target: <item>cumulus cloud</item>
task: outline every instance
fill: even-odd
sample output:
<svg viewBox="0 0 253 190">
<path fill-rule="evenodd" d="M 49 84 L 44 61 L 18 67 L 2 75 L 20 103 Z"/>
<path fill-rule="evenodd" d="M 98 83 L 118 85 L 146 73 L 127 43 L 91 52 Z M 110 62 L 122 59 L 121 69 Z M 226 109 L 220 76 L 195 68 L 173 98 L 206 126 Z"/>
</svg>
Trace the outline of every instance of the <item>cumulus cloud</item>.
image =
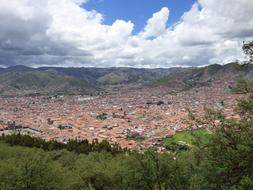
<svg viewBox="0 0 253 190">
<path fill-rule="evenodd" d="M 163 7 L 159 12 L 153 14 L 153 15 L 147 22 L 147 24 L 144 29 L 144 30 L 145 31 L 140 34 L 141 35 L 146 38 L 151 37 L 157 37 L 164 34 L 166 32 L 167 28 L 167 23 L 169 15 L 169 9 L 167 7 Z"/>
<path fill-rule="evenodd" d="M 21 64 L 31 66 L 53 65 L 56 66 L 92 66 L 99 67 L 120 66 L 145 67 L 200 66 L 215 63 L 224 63 L 242 58 L 243 54 L 241 50 L 242 41 L 246 41 L 253 38 L 253 0 L 198 0 L 189 11 L 184 13 L 179 22 L 172 27 L 168 27 L 167 23 L 170 13 L 169 8 L 164 7 L 158 12 L 153 14 L 147 21 L 146 25 L 140 33 L 135 35 L 133 33 L 134 25 L 131 21 L 117 20 L 111 25 L 104 24 L 103 19 L 103 15 L 95 11 L 88 11 L 79 6 L 89 0 L 14 0 L 10 1 L 6 0 L 0 0 L 0 65 L 7 66 Z"/>
</svg>

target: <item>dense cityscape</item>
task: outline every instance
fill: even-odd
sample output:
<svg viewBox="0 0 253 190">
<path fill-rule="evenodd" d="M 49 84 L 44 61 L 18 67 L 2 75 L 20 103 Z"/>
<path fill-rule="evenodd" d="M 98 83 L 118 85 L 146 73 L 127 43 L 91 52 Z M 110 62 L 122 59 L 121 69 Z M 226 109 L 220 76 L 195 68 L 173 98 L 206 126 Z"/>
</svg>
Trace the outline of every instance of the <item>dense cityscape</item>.
<svg viewBox="0 0 253 190">
<path fill-rule="evenodd" d="M 0 117 L 2 134 L 10 131 L 4 129 L 8 129 L 14 124 L 13 132 L 15 133 L 15 127 L 29 128 L 35 130 L 31 133 L 48 141 L 53 140 L 66 143 L 70 139 L 87 139 L 91 142 L 95 139 L 100 141 L 107 140 L 111 143 L 118 143 L 123 147 L 140 150 L 146 149 L 154 146 L 158 146 L 162 139 L 172 136 L 177 132 L 189 128 L 189 110 L 198 114 L 202 114 L 205 107 L 215 107 L 224 111 L 227 117 L 237 117 L 234 108 L 238 99 L 242 96 L 233 94 L 229 88 L 229 82 L 225 83 L 216 82 L 211 86 L 198 88 L 194 88 L 188 91 L 178 92 L 171 93 L 170 88 L 166 87 L 160 87 L 122 90 L 99 96 L 76 95 L 72 96 L 66 95 L 27 97 L 1 98 L 0 101 L 1 112 Z"/>
</svg>

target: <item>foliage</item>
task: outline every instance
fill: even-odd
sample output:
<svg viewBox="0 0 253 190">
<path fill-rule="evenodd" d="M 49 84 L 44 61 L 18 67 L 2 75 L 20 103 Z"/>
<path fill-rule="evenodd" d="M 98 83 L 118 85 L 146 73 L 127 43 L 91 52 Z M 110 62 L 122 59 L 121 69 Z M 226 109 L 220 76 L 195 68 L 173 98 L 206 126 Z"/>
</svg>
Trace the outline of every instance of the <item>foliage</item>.
<svg viewBox="0 0 253 190">
<path fill-rule="evenodd" d="M 247 43 L 246 44 L 245 42 L 242 48 L 244 52 L 249 58 L 250 63 L 252 63 L 253 61 L 253 41 Z"/>
<path fill-rule="evenodd" d="M 245 94 L 253 92 L 253 80 L 250 80 L 241 78 L 237 80 L 236 85 L 232 90 L 233 93 L 240 94 Z"/>
<path fill-rule="evenodd" d="M 9 149 L 11 148 L 3 144 L 0 144 L 1 159 L 0 160 L 0 183 L 1 189 L 6 190 L 10 189 L 21 190 L 55 190 L 59 189 L 59 179 L 56 173 L 56 168 L 53 164 L 51 160 L 49 159 L 48 155 L 38 150 L 32 150 L 21 148 Z"/>
<path fill-rule="evenodd" d="M 245 116 L 249 118 L 249 119 L 252 118 L 253 114 L 253 95 L 250 95 L 248 99 L 246 100 L 240 100 L 238 104 L 238 107 L 239 113 L 245 117 Z"/>
<path fill-rule="evenodd" d="M 88 140 L 69 140 L 66 144 L 55 141 L 46 141 L 39 138 L 29 136 L 29 135 L 14 134 L 12 135 L 4 136 L 0 137 L 0 141 L 7 143 L 13 146 L 16 145 L 29 147 L 33 147 L 40 148 L 47 151 L 60 150 L 64 149 L 80 154 L 88 154 L 91 152 L 103 152 L 103 151 L 112 153 L 113 155 L 126 151 L 126 150 L 121 149 L 121 147 L 117 144 L 111 144 L 107 141 L 103 141 L 99 142 L 95 140 L 91 143 L 88 142 Z"/>
<path fill-rule="evenodd" d="M 253 144 L 252 137 L 253 133 L 252 122 L 228 120 L 224 120 L 220 127 L 212 137 L 210 142 L 206 146 L 201 146 L 196 150 L 195 155 L 200 160 L 198 168 L 197 166 L 198 172 L 194 175 L 197 177 L 198 189 L 243 189 L 244 184 L 246 179 L 248 185 L 250 184 L 248 179 L 253 177 L 253 167 L 251 159 L 253 155 Z"/>
</svg>

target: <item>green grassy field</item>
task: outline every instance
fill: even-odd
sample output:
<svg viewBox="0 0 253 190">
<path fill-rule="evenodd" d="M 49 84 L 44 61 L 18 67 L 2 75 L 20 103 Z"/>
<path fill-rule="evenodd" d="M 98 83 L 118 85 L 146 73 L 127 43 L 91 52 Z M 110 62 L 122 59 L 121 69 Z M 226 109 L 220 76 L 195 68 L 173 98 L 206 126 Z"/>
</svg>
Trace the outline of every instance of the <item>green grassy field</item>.
<svg viewBox="0 0 253 190">
<path fill-rule="evenodd" d="M 173 136 L 168 138 L 165 138 L 162 142 L 163 146 L 170 150 L 180 149 L 184 150 L 189 149 L 186 147 L 190 147 L 193 146 L 193 145 L 196 140 L 200 140 L 203 143 L 207 143 L 210 138 L 211 134 L 205 129 L 196 129 L 198 130 L 194 130 L 190 131 L 191 130 L 178 132 Z"/>
</svg>

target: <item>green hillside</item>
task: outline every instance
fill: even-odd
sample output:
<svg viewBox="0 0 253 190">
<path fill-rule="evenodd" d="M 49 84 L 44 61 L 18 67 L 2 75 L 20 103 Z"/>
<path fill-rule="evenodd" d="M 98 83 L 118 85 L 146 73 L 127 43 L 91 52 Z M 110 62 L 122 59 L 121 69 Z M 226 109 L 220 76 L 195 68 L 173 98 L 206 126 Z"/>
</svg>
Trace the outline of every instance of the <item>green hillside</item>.
<svg viewBox="0 0 253 190">
<path fill-rule="evenodd" d="M 0 84 L 1 82 L 0 90 L 2 95 L 10 95 L 23 94 L 23 95 L 36 93 L 39 94 L 52 94 L 63 93 L 67 94 L 86 93 L 90 92 L 95 90 L 95 88 L 87 82 L 83 80 L 79 79 L 75 77 L 67 76 L 60 74 L 56 72 L 44 71 L 40 71 L 34 70 L 36 71 L 20 72 L 9 72 L 0 74 Z"/>
<path fill-rule="evenodd" d="M 217 64 L 211 65 L 205 67 L 199 68 L 189 68 L 181 72 L 173 73 L 163 77 L 152 83 L 155 86 L 163 86 L 176 87 L 182 89 L 189 89 L 193 87 L 208 86 L 212 84 L 212 82 L 221 81 L 223 81 L 222 82 L 231 80 L 232 81 L 242 76 L 245 77 L 252 77 L 253 75 L 253 68 L 251 65 L 244 67 L 243 67 L 236 63 L 232 63 L 222 66 Z"/>
</svg>

